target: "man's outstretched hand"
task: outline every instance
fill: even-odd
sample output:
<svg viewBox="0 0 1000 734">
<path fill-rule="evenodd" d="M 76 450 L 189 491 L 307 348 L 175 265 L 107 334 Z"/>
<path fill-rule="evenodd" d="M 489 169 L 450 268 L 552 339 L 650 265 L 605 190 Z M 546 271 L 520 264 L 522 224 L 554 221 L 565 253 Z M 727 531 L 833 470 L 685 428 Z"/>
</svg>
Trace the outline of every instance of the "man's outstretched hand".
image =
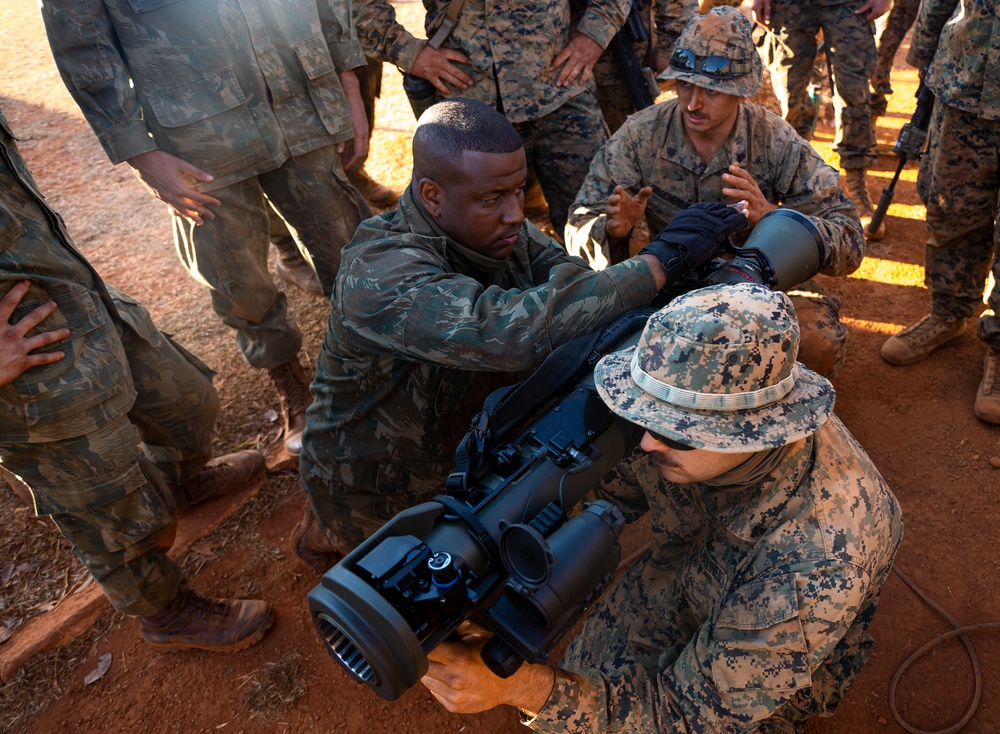
<svg viewBox="0 0 1000 734">
<path fill-rule="evenodd" d="M 608 199 L 605 209 L 605 231 L 608 236 L 619 238 L 626 238 L 644 215 L 647 200 L 652 193 L 652 187 L 648 186 L 641 188 L 635 196 L 627 192 L 621 185 L 617 185 Z"/>
<path fill-rule="evenodd" d="M 215 179 L 213 175 L 175 156 L 160 150 L 153 150 L 128 159 L 136 174 L 153 196 L 168 204 L 175 213 L 198 226 L 202 225 L 205 219 L 214 219 L 215 215 L 209 207 L 222 205 L 219 200 L 192 187 L 191 182 L 210 182 Z"/>
<path fill-rule="evenodd" d="M 652 241 L 641 250 L 639 254 L 650 254 L 657 258 L 666 272 L 668 285 L 675 283 L 693 270 L 707 263 L 718 251 L 728 237 L 746 228 L 748 224 L 747 217 L 735 209 L 720 202 L 697 203 L 678 213 L 664 229 L 654 237 Z"/>
<path fill-rule="evenodd" d="M 58 306 L 52 301 L 44 303 L 23 316 L 14 324 L 8 323 L 15 309 L 29 289 L 31 283 L 25 280 L 15 283 L 0 301 L 0 387 L 8 384 L 32 367 L 55 363 L 65 356 L 62 351 L 31 353 L 37 349 L 67 338 L 70 333 L 68 328 L 61 328 L 54 331 L 37 334 L 29 338 L 26 334 L 55 312 Z"/>
</svg>

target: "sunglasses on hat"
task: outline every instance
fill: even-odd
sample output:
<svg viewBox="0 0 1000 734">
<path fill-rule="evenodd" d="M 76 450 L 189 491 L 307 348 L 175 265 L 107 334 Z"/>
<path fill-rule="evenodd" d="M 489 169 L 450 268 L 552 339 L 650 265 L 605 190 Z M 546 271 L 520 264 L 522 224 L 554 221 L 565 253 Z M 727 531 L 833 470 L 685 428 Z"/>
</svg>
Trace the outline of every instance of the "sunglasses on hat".
<svg viewBox="0 0 1000 734">
<path fill-rule="evenodd" d="M 666 437 L 647 428 L 646 430 L 653 439 L 673 450 L 680 451 L 690 451 L 695 449 L 695 447 L 677 441 L 671 438 Z"/>
<path fill-rule="evenodd" d="M 745 61 L 735 61 L 722 56 L 697 56 L 692 50 L 676 48 L 670 60 L 670 68 L 680 71 L 700 74 L 711 78 L 725 80 L 741 76 L 752 70 L 753 66 L 751 62 Z"/>
</svg>

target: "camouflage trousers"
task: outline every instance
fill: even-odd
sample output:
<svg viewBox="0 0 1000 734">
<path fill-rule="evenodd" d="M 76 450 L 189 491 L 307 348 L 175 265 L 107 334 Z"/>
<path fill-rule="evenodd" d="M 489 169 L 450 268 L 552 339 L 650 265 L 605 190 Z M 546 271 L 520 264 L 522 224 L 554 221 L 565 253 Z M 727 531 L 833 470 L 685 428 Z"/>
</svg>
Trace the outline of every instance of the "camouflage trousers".
<svg viewBox="0 0 1000 734">
<path fill-rule="evenodd" d="M 554 111 L 540 118 L 513 124 L 523 141 L 529 170 L 534 169 L 549 207 L 549 214 L 556 232 L 563 234 L 569 210 L 589 170 L 591 160 L 608 139 L 608 131 L 593 91 L 585 90 Z"/>
<path fill-rule="evenodd" d="M 856 6 L 852 4 L 827 5 L 818 3 L 802 3 L 795 0 L 774 0 L 771 12 L 771 28 L 764 51 L 764 60 L 770 71 L 771 82 L 785 118 L 807 140 L 817 112 L 808 90 L 817 51 L 817 33 L 822 31 L 830 69 L 837 130 L 833 148 L 840 157 L 840 164 L 844 169 L 871 168 L 876 162 L 876 136 L 871 120 L 869 80 L 876 66 L 876 52 L 872 24 L 854 13 Z"/>
<path fill-rule="evenodd" d="M 72 435 L 72 425 L 89 422 L 98 426 L 84 434 L 53 440 L 0 444 L 0 464 L 20 478 L 31 491 L 37 515 L 49 515 L 117 610 L 133 616 L 160 612 L 176 595 L 182 572 L 166 554 L 174 537 L 175 503 L 166 483 L 183 483 L 198 473 L 211 456 L 211 435 L 220 404 L 207 367 L 156 328 L 143 306 L 110 288 L 118 313 L 113 315 L 103 309 L 103 320 L 111 327 L 96 329 L 77 337 L 94 350 L 127 355 L 125 359 L 104 366 L 96 387 L 134 389 L 135 399 L 127 414 L 108 415 L 100 402 L 80 414 L 54 415 L 48 428 L 53 435 Z M 67 422 L 69 430 L 59 430 L 59 421 Z M 98 420 L 88 422 L 88 415 L 101 416 Z M 32 399 L 45 403 L 44 394 Z M 31 377 L 32 369 L 21 377 Z"/>
<path fill-rule="evenodd" d="M 877 61 L 875 70 L 870 81 L 872 93 L 871 102 L 873 115 L 882 116 L 887 112 L 887 95 L 893 93 L 890 81 L 890 74 L 895 56 L 904 37 L 914 23 L 919 9 L 920 0 L 894 0 L 891 11 L 877 19 L 875 39 L 877 48 Z"/>
<path fill-rule="evenodd" d="M 988 308 L 978 320 L 978 334 L 991 348 L 1000 349 L 1000 247 L 1000 226 L 997 219 L 998 197 L 1000 190 L 1000 121 L 987 120 L 938 102 L 935 107 L 928 137 L 928 148 L 921 159 L 918 177 L 918 192 L 927 209 L 926 218 L 931 237 L 925 248 L 925 283 L 931 294 L 931 312 L 948 317 L 971 317 L 979 305 L 991 268 L 996 284 L 988 295 Z"/>
<path fill-rule="evenodd" d="M 236 329 L 236 342 L 250 366 L 270 369 L 290 362 L 299 352 L 302 339 L 299 329 L 288 315 L 285 295 L 277 288 L 267 268 L 269 240 L 268 210 L 265 195 L 286 223 L 304 259 L 313 266 L 326 294 L 330 295 L 340 262 L 340 249 L 351 239 L 358 224 L 372 214 L 365 201 L 349 182 L 335 148 L 330 145 L 289 159 L 278 169 L 208 192 L 223 203 L 213 208 L 216 218 L 199 227 L 173 214 L 175 243 L 180 259 L 194 278 L 210 289 L 214 311 L 226 325 Z"/>
<path fill-rule="evenodd" d="M 683 597 L 684 569 L 694 556 L 690 537 L 674 541 L 669 534 L 656 532 L 653 538 L 653 550 L 642 556 L 600 600 L 587 618 L 579 636 L 571 642 L 560 663 L 560 667 L 579 674 L 614 678 L 631 673 L 637 668 L 644 668 L 652 688 L 658 676 L 675 667 L 711 665 L 709 661 L 699 659 L 696 641 L 703 623 Z M 850 687 L 870 653 L 872 641 L 865 631 L 876 610 L 873 604 L 860 613 L 858 618 L 863 624 L 855 624 L 813 675 L 811 686 L 795 694 L 772 714 L 754 727 L 739 730 L 759 734 L 795 734 L 803 731 L 804 724 L 811 716 L 832 716 L 845 690 Z M 649 730 L 680 731 L 682 726 L 672 726 L 666 715 L 654 722 L 649 721 Z M 739 718 L 739 713 L 719 710 L 703 713 L 706 720 Z M 747 689 L 745 699 L 749 711 L 755 706 L 752 690 Z M 686 676 L 683 670 L 673 676 L 682 687 Z M 683 687 L 675 693 L 683 698 L 686 692 Z M 608 702 L 626 708 L 626 702 Z M 616 690 L 611 684 L 609 694 L 614 697 Z M 755 620 L 747 617 L 748 630 Z"/>
</svg>

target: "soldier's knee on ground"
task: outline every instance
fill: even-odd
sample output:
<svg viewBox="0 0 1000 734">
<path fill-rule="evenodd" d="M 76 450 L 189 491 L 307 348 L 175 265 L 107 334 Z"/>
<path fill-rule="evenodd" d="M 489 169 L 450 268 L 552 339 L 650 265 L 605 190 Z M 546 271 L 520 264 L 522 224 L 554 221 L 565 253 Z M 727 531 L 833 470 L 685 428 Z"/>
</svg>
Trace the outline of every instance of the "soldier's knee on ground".
<svg viewBox="0 0 1000 734">
<path fill-rule="evenodd" d="M 809 289 L 798 289 L 788 293 L 798 316 L 801 337 L 798 360 L 812 370 L 827 377 L 835 376 L 844 362 L 847 350 L 847 327 L 839 320 L 840 299 Z"/>
</svg>

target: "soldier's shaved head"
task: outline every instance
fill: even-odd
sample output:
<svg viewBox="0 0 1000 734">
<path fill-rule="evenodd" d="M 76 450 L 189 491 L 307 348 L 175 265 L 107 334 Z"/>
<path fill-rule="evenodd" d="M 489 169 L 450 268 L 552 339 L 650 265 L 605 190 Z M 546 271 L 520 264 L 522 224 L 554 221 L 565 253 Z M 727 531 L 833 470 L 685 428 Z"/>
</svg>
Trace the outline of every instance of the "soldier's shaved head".
<svg viewBox="0 0 1000 734">
<path fill-rule="evenodd" d="M 439 102 L 428 109 L 419 119 L 412 140 L 413 164 L 413 176 L 415 181 L 425 178 L 441 179 L 461 166 L 462 153 L 466 151 L 496 154 L 509 154 L 521 149 L 523 144 L 516 130 L 504 116 L 489 106 L 476 100 L 465 98 L 456 98 Z"/>
</svg>

